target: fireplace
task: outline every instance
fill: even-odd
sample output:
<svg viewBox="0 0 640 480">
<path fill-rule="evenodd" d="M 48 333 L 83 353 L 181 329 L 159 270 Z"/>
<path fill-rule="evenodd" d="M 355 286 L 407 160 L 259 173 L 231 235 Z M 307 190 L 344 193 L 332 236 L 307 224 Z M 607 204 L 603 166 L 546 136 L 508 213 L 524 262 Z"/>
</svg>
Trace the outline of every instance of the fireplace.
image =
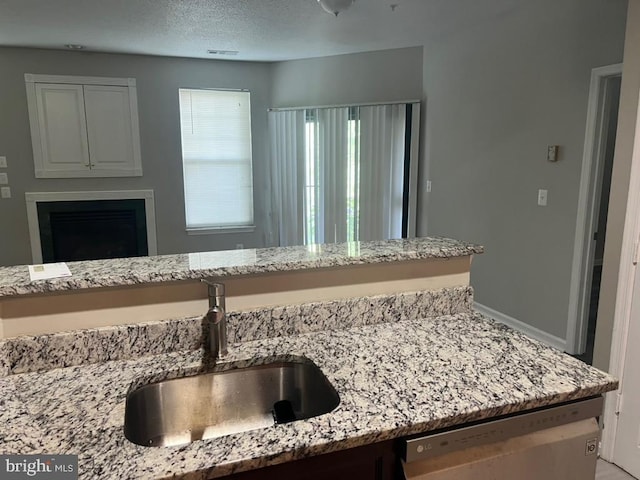
<svg viewBox="0 0 640 480">
<path fill-rule="evenodd" d="M 27 200 L 30 231 L 34 263 L 42 263 L 120 258 L 151 255 L 156 254 L 155 239 L 155 224 L 153 212 L 153 196 L 134 192 L 70 192 L 45 194 L 27 193 Z"/>
<path fill-rule="evenodd" d="M 43 262 L 47 263 L 52 262 L 105 259 L 148 255 L 144 202 L 141 198 L 127 200 L 95 200 L 68 202 L 46 202 L 37 204 Z"/>
</svg>

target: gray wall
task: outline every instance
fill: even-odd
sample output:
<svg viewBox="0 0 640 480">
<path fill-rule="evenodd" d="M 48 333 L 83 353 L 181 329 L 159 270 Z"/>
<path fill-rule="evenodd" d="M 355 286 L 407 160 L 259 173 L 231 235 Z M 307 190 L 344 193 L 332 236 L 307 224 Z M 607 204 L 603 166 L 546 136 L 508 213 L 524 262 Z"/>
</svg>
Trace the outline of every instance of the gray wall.
<svg viewBox="0 0 640 480">
<path fill-rule="evenodd" d="M 546 1 L 533 2 L 488 24 L 478 25 L 455 36 L 427 41 L 424 50 L 424 94 L 426 98 L 426 148 L 423 154 L 423 182 L 428 177 L 433 181 L 432 194 L 422 194 L 419 232 L 460 238 L 486 245 L 486 254 L 476 257 L 472 270 L 472 281 L 478 302 L 560 338 L 566 338 L 570 278 L 590 76 L 591 68 L 620 62 L 622 58 L 626 5 L 625 1 L 573 0 L 558 2 Z M 560 145 L 560 162 L 546 162 L 546 147 L 554 144 Z M 537 207 L 538 188 L 548 189 L 548 207 Z"/>
<path fill-rule="evenodd" d="M 397 49 L 283 62 L 274 64 L 272 88 L 272 107 L 313 106 L 409 100 L 422 98 L 422 46 L 413 48 Z"/>
<path fill-rule="evenodd" d="M 155 193 L 158 251 L 162 254 L 231 248 L 240 242 L 249 247 L 263 244 L 265 210 L 268 172 L 266 141 L 266 109 L 269 103 L 271 77 L 269 64 L 124 55 L 68 52 L 45 50 L 0 48 L 0 97 L 2 106 L 0 116 L 0 154 L 8 157 L 8 169 L 12 198 L 0 201 L 0 216 L 2 223 L 0 265 L 31 263 L 24 193 L 28 191 L 58 191 L 139 189 L 152 188 Z M 35 179 L 23 73 L 128 77 L 135 77 L 137 81 L 143 176 L 131 178 L 78 179 Z M 178 101 L 178 87 L 207 87 L 248 88 L 252 94 L 254 193 L 256 232 L 248 234 L 224 234 L 188 236 L 185 230 Z"/>
</svg>

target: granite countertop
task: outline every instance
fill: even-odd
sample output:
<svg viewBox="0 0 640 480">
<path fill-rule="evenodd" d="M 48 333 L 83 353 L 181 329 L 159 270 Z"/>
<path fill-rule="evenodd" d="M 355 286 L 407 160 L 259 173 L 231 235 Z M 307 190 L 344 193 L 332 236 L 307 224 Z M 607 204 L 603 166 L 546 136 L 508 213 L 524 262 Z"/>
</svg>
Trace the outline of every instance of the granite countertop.
<svg viewBox="0 0 640 480">
<path fill-rule="evenodd" d="M 465 256 L 483 252 L 482 246 L 446 238 L 420 238 L 413 239 L 361 242 L 209 252 L 120 259 L 73 262 L 68 262 L 72 277 L 30 282 L 27 266 L 0 267 L 0 298 L 48 292 L 154 283 L 260 273 L 380 263 L 433 258 L 447 258 Z"/>
<path fill-rule="evenodd" d="M 335 411 L 318 417 L 176 447 L 142 447 L 129 442 L 123 434 L 125 396 L 130 386 L 141 378 L 179 376 L 198 370 L 202 359 L 201 351 L 181 352 L 52 370 L 44 373 L 29 373 L 0 378 L 0 454 L 56 453 L 79 454 L 79 478 L 166 478 L 176 476 L 193 479 L 209 478 L 335 451 L 476 420 L 600 394 L 616 388 L 616 379 L 556 350 L 470 311 L 423 320 L 410 320 L 251 341 L 232 345 L 229 362 L 252 363 L 257 357 L 277 358 L 283 355 L 305 356 L 317 364 L 335 387 L 342 401 Z"/>
</svg>

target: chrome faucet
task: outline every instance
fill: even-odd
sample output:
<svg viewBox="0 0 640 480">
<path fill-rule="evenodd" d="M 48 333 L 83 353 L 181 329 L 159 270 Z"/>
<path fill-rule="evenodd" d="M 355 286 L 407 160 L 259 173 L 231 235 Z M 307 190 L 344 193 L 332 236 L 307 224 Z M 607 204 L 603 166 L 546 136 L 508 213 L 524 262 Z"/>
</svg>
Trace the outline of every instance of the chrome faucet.
<svg viewBox="0 0 640 480">
<path fill-rule="evenodd" d="M 209 308 L 205 316 L 209 334 L 209 352 L 212 360 L 221 359 L 228 354 L 227 341 L 227 327 L 225 307 L 225 286 L 221 283 L 213 283 L 203 280 L 208 286 L 208 290 Z"/>
</svg>

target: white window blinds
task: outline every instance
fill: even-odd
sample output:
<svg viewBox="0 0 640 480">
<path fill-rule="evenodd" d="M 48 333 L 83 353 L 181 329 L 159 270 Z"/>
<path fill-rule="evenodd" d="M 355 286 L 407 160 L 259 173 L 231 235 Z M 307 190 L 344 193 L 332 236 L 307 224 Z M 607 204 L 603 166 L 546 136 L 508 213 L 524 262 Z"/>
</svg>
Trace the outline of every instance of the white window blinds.
<svg viewBox="0 0 640 480">
<path fill-rule="evenodd" d="M 179 93 L 186 218 L 187 229 L 230 228 L 253 225 L 253 196 L 252 171 L 250 93 L 242 91 L 180 89 Z"/>
<path fill-rule="evenodd" d="M 272 171 L 274 222 L 281 246 L 288 245 L 379 240 L 411 236 L 415 233 L 416 162 L 419 121 L 419 103 L 315 108 L 292 110 L 273 110 L 269 112 Z"/>
</svg>

